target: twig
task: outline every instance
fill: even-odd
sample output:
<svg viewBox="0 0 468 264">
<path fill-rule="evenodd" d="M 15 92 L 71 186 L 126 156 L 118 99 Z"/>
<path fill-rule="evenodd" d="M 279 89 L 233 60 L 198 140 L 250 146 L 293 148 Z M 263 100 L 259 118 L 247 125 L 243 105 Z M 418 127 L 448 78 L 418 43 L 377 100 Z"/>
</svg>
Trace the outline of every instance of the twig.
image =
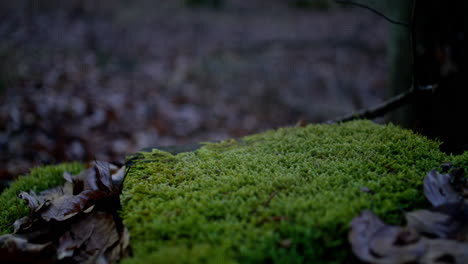
<svg viewBox="0 0 468 264">
<path fill-rule="evenodd" d="M 369 6 L 355 2 L 351 1 L 341 0 L 335 0 L 336 3 L 345 4 L 347 4 L 363 8 L 369 10 L 374 13 L 378 15 L 388 21 L 394 24 L 402 26 L 409 28 L 410 24 L 402 21 L 395 20 L 387 16 L 381 12 Z"/>
<path fill-rule="evenodd" d="M 437 85 L 429 85 L 427 86 L 419 86 L 417 89 L 411 88 L 407 91 L 397 95 L 382 103 L 376 106 L 369 108 L 360 110 L 354 113 L 335 119 L 324 122 L 328 124 L 339 123 L 359 119 L 373 119 L 384 115 L 396 109 L 401 106 L 410 102 L 420 95 L 429 91 L 434 91 L 437 87 Z"/>
<path fill-rule="evenodd" d="M 271 193 L 267 200 L 262 204 L 264 205 L 262 206 L 267 207 L 271 201 L 279 192 L 280 191 L 273 191 L 275 192 Z"/>
<path fill-rule="evenodd" d="M 374 47 L 365 42 L 349 38 L 339 38 L 332 37 L 320 40 L 308 39 L 286 39 L 282 38 L 276 39 L 271 39 L 255 43 L 245 43 L 242 45 L 237 47 L 223 47 L 214 52 L 221 52 L 227 48 L 229 51 L 242 54 L 259 53 L 267 51 L 275 47 L 283 48 L 289 50 L 296 50 L 326 48 L 335 47 L 345 49 L 349 49 L 357 52 L 369 54 L 382 53 L 382 48 L 378 47 Z"/>
</svg>

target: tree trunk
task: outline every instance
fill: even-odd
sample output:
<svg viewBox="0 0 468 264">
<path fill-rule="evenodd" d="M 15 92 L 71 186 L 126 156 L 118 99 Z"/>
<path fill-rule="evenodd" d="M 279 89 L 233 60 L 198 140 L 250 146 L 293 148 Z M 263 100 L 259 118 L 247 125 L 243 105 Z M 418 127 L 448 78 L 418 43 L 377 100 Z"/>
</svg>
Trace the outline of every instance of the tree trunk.
<svg viewBox="0 0 468 264">
<path fill-rule="evenodd" d="M 414 78 L 414 85 L 422 86 L 431 85 L 438 85 L 432 94 L 420 96 L 411 104 L 397 111 L 390 116 L 390 121 L 415 130 L 432 138 L 437 138 L 444 142 L 441 147 L 444 152 L 459 153 L 468 149 L 468 137 L 460 125 L 468 115 L 468 108 L 463 104 L 468 100 L 467 74 L 468 54 L 467 50 L 468 26 L 468 17 L 463 15 L 468 11 L 468 2 L 461 0 L 446 2 L 439 0 L 416 0 L 411 31 L 402 27 L 394 26 L 392 38 L 390 45 L 390 55 L 392 68 L 390 85 L 393 93 L 398 94 L 410 87 L 412 78 Z M 400 8 L 401 12 L 411 12 L 411 9 Z M 410 37 L 412 32 L 412 42 Z"/>
</svg>

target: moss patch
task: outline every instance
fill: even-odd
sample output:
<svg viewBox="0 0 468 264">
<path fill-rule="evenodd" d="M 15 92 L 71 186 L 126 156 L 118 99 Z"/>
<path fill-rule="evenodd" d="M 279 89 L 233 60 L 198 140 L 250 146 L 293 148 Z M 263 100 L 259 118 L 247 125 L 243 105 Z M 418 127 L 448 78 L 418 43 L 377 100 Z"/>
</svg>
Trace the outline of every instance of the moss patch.
<svg viewBox="0 0 468 264">
<path fill-rule="evenodd" d="M 18 198 L 17 195 L 22 191 L 27 191 L 32 190 L 37 193 L 44 190 L 64 184 L 64 180 L 62 176 L 65 171 L 67 171 L 73 174 L 79 173 L 84 167 L 78 163 L 71 163 L 69 164 L 64 164 L 52 166 L 45 166 L 33 169 L 31 171 L 29 175 L 21 176 L 18 180 L 11 184 L 11 186 L 0 194 L 0 235 L 13 232 L 13 227 L 12 225 L 16 219 L 20 218 L 27 215 L 29 211 L 29 208 L 26 202 Z"/>
<path fill-rule="evenodd" d="M 122 216 L 130 231 L 134 256 L 124 263 L 257 263 L 261 262 L 288 263 L 335 263 L 352 262 L 347 237 L 349 222 L 363 209 L 371 209 L 388 223 L 399 224 L 402 220 L 402 211 L 426 206 L 422 191 L 422 180 L 428 171 L 451 159 L 460 164 L 467 164 L 468 156 L 450 157 L 439 151 L 439 143 L 392 125 L 381 126 L 368 121 L 356 121 L 338 125 L 311 125 L 304 128 L 283 128 L 244 138 L 238 141 L 229 140 L 214 144 L 207 144 L 195 151 L 175 155 L 159 150 L 141 153 L 129 173 L 124 183 Z M 372 195 L 360 190 L 364 186 L 376 193 Z"/>
<path fill-rule="evenodd" d="M 197 146 L 189 148 L 190 152 L 179 153 L 170 149 L 143 152 L 138 155 L 124 183 L 122 216 L 130 231 L 134 256 L 123 263 L 300 263 L 354 263 L 346 240 L 350 222 L 362 209 L 371 209 L 388 223 L 401 224 L 403 217 L 402 212 L 427 206 L 422 191 L 422 180 L 428 171 L 447 161 L 453 162 L 455 166 L 468 168 L 468 152 L 458 156 L 448 156 L 438 150 L 438 143 L 392 125 L 380 126 L 367 121 L 357 121 L 339 125 L 313 125 L 303 128 L 283 128 L 237 140 L 228 140 L 218 143 L 209 143 L 196 150 Z M 37 192 L 63 184 L 62 172 L 77 173 L 83 169 L 82 165 L 75 163 L 43 167 L 32 170 L 28 177 L 22 177 L 0 195 L 0 234 L 11 232 L 14 220 L 27 214 L 28 210 L 25 202 L 16 197 L 20 191 L 33 190 Z M 361 186 L 373 190 L 373 195 L 361 191 Z"/>
</svg>

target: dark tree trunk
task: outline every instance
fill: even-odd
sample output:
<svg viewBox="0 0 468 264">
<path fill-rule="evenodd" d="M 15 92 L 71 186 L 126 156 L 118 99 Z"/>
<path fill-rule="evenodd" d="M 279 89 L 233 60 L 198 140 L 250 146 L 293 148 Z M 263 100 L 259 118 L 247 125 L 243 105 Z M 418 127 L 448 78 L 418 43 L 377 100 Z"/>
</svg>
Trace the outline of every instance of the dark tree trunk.
<svg viewBox="0 0 468 264">
<path fill-rule="evenodd" d="M 395 29 L 391 46 L 395 51 L 391 53 L 392 63 L 391 87 L 395 94 L 409 88 L 413 76 L 415 85 L 423 86 L 430 85 L 438 85 L 433 93 L 418 97 L 415 102 L 393 114 L 390 119 L 391 121 L 416 130 L 432 138 L 437 138 L 444 142 L 440 148 L 445 152 L 459 153 L 468 149 L 468 137 L 466 132 L 461 126 L 467 121 L 468 111 L 468 84 L 468 74 L 467 70 L 468 58 L 468 16 L 463 15 L 468 12 L 468 2 L 463 0 L 456 0 L 448 2 L 440 0 L 416 0 L 413 18 L 413 28 L 405 33 L 405 29 Z M 413 33 L 413 44 L 409 36 L 411 32 Z M 403 13 L 409 10 L 402 10 Z"/>
</svg>

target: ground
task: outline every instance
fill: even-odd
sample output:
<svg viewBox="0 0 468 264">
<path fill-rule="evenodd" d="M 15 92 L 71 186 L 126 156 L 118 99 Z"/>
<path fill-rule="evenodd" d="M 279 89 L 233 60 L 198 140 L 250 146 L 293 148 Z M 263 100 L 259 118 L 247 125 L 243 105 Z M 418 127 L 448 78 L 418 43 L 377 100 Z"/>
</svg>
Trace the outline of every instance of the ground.
<svg viewBox="0 0 468 264">
<path fill-rule="evenodd" d="M 146 147 L 170 145 L 243 136 L 272 128 L 294 124 L 302 118 L 316 123 L 381 101 L 385 96 L 387 64 L 386 53 L 387 23 L 371 12 L 357 8 L 299 9 L 289 5 L 293 1 L 227 0 L 223 8 L 188 8 L 183 1 L 84 1 L 68 1 L 48 0 L 21 6 L 26 1 L 3 1 L 0 5 L 0 179 L 10 179 L 34 166 L 68 161 L 115 160 Z"/>
</svg>

